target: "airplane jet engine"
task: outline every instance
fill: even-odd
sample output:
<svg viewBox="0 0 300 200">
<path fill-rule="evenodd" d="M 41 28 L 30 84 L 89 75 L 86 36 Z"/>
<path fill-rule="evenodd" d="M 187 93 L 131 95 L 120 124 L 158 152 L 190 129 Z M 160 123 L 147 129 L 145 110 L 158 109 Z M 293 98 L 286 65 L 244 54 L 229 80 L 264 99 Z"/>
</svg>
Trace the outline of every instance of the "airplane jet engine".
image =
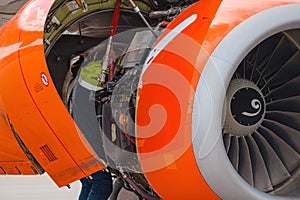
<svg viewBox="0 0 300 200">
<path fill-rule="evenodd" d="M 47 173 L 60 188 L 104 168 L 110 171 L 114 180 L 114 188 L 110 199 L 122 199 L 124 191 L 130 192 L 130 199 L 271 199 L 277 200 L 300 199 L 300 67 L 300 7 L 300 0 L 251 0 L 245 1 L 227 0 L 30 0 L 12 19 L 0 28 L 0 174 L 26 175 Z"/>
</svg>

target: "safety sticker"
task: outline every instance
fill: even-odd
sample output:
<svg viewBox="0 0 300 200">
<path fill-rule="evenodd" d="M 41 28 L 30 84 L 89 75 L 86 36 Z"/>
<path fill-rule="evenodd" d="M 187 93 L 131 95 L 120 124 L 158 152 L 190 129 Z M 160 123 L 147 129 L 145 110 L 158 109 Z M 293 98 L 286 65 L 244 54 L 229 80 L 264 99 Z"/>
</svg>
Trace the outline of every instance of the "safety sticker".
<svg viewBox="0 0 300 200">
<path fill-rule="evenodd" d="M 45 73 L 41 73 L 41 77 L 42 83 L 46 86 L 50 85 L 49 84 L 49 81 Z"/>
</svg>

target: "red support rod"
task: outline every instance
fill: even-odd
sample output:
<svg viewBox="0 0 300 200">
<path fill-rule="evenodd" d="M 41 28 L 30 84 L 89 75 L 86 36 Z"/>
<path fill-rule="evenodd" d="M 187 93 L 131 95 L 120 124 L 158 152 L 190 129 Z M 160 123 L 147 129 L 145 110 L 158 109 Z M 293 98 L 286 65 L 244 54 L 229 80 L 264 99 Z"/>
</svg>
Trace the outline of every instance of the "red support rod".
<svg viewBox="0 0 300 200">
<path fill-rule="evenodd" d="M 111 37 L 117 33 L 117 28 L 120 14 L 121 8 L 121 0 L 116 0 L 116 3 L 113 16 L 111 29 L 110 34 Z M 108 77 L 108 81 L 112 81 L 114 76 L 115 64 L 115 57 L 113 49 L 113 46 L 111 50 L 110 49 L 109 58 L 110 62 L 109 69 Z"/>
<path fill-rule="evenodd" d="M 114 11 L 112 22 L 112 28 L 111 26 L 110 36 L 111 36 L 115 35 L 117 31 L 117 27 L 119 19 L 121 8 L 121 0 L 116 0 L 116 5 Z"/>
</svg>

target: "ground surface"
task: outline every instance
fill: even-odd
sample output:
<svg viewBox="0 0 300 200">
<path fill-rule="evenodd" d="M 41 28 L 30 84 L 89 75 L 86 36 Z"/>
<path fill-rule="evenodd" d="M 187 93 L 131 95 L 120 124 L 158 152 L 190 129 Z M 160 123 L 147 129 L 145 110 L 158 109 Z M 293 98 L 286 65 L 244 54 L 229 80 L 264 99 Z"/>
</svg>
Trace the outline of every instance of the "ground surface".
<svg viewBox="0 0 300 200">
<path fill-rule="evenodd" d="M 80 190 L 81 185 L 78 181 L 71 184 L 71 189 L 66 188 L 68 187 L 59 188 L 55 185 L 53 181 L 46 174 L 41 176 L 0 176 L 0 199 L 3 200 L 74 200 L 78 199 L 78 195 Z"/>
</svg>

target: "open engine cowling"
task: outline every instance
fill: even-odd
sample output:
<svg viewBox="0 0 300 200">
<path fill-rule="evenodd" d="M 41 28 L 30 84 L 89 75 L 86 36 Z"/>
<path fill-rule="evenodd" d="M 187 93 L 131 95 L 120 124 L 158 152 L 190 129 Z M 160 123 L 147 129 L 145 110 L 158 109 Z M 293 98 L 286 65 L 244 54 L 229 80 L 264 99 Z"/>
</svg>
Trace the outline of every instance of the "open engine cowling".
<svg viewBox="0 0 300 200">
<path fill-rule="evenodd" d="M 0 146 L 7 147 L 13 142 L 13 151 L 7 148 L 0 155 L 0 174 L 40 174 L 46 171 L 58 186 L 64 186 L 105 167 L 119 180 L 111 199 L 123 199 L 119 193 L 121 186 L 132 192 L 131 198 L 158 199 L 300 199 L 300 152 L 299 97 L 298 86 L 300 58 L 299 52 L 300 42 L 300 5 L 297 0 L 267 1 L 254 0 L 242 2 L 234 0 L 167 1 L 133 1 L 140 7 L 140 14 L 154 29 L 145 28 L 145 22 L 128 1 L 64 0 L 31 0 L 15 18 L 1 29 L 0 58 L 1 115 L 0 124 L 4 140 L 0 141 Z M 107 57 L 115 67 L 103 71 L 107 76 L 104 82 L 100 81 L 102 66 Z M 96 70 L 96 76 L 86 78 L 84 74 Z M 113 54 L 107 54 L 111 45 L 114 49 Z M 10 100 L 17 90 L 16 99 Z M 15 80 L 7 78 L 15 75 Z"/>
</svg>

